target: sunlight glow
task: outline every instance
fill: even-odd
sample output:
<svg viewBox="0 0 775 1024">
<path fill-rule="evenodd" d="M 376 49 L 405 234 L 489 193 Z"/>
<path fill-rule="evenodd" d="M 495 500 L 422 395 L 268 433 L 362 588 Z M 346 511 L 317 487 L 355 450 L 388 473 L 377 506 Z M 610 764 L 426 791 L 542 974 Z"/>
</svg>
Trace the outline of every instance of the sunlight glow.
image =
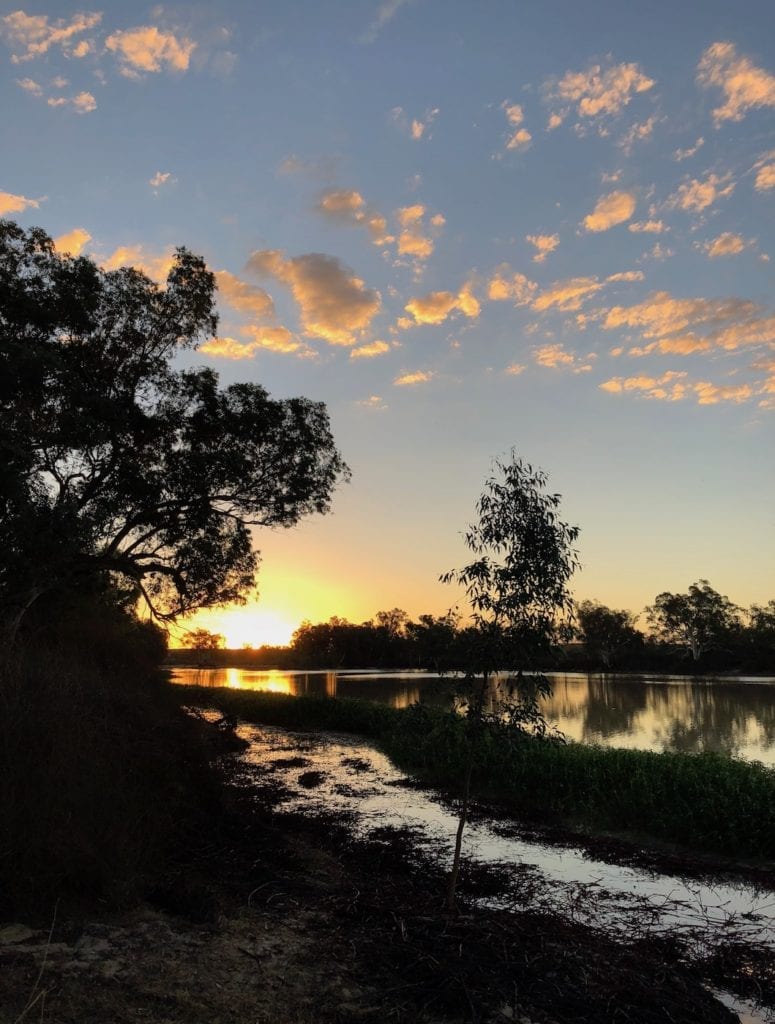
<svg viewBox="0 0 775 1024">
<path fill-rule="evenodd" d="M 277 613 L 254 605 L 248 605 L 202 611 L 184 624 L 184 629 L 203 628 L 222 635 L 227 649 L 240 649 L 247 646 L 257 648 L 263 645 L 279 646 L 288 644 L 298 623 L 283 617 Z"/>
</svg>

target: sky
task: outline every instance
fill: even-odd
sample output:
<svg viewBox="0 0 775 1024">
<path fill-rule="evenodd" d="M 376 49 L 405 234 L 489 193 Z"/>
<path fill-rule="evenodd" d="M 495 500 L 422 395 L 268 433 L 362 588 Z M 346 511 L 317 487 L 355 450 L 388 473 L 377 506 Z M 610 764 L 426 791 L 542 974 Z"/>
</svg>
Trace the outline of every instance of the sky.
<svg viewBox="0 0 775 1024">
<path fill-rule="evenodd" d="M 22 9 L 0 3 L 0 215 L 47 229 L 63 252 L 89 254 L 107 268 L 132 264 L 163 281 L 176 244 L 201 254 L 218 277 L 219 333 L 181 363 L 215 368 L 224 383 L 258 380 L 277 398 L 301 394 L 328 404 L 334 435 L 353 476 L 334 496 L 332 512 L 288 530 L 255 534 L 262 556 L 258 601 L 238 610 L 202 613 L 195 622 L 224 633 L 229 644 L 283 642 L 303 618 L 366 620 L 383 608 L 441 614 L 463 597 L 437 577 L 468 560 L 461 537 L 494 459 L 515 451 L 547 472 L 566 520 L 581 527 L 575 595 L 638 612 L 662 590 L 683 590 L 702 577 L 741 606 L 775 598 L 775 220 L 775 21 L 770 0 L 663 2 L 452 0 L 219 0 L 206 4 L 103 4 L 88 10 L 64 2 Z"/>
</svg>

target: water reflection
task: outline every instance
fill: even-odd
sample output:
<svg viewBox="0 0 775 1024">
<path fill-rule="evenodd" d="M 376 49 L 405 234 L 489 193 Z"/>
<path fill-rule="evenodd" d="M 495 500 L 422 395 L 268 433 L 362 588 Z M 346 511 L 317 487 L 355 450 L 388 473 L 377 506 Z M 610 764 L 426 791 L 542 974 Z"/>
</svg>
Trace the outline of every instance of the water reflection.
<svg viewBox="0 0 775 1024">
<path fill-rule="evenodd" d="M 688 751 L 718 751 L 775 765 L 775 679 L 692 679 L 684 677 L 608 676 L 573 673 L 552 675 L 553 695 L 545 704 L 546 718 L 570 739 L 580 742 L 642 749 Z M 427 673 L 323 672 L 254 671 L 233 669 L 174 669 L 171 674 L 174 683 L 262 690 L 293 695 L 341 697 L 374 700 L 399 709 L 421 700 L 439 706 L 450 707 L 456 683 Z M 493 705 L 507 692 L 507 681 L 497 681 L 490 699 Z"/>
</svg>

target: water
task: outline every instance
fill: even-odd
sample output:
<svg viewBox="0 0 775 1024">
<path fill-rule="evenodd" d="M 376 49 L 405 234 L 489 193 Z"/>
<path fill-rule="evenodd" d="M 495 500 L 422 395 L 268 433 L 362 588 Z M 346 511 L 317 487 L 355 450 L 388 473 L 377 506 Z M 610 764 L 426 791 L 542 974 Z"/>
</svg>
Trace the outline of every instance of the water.
<svg viewBox="0 0 775 1024">
<path fill-rule="evenodd" d="M 701 679 L 677 676 L 606 676 L 579 673 L 549 674 L 554 694 L 544 705 L 545 716 L 571 740 L 617 747 L 691 752 L 713 750 L 775 766 L 775 677 L 729 677 Z M 174 683 L 262 690 L 290 694 L 371 699 L 399 708 L 421 700 L 441 706 L 451 706 L 455 683 L 427 673 L 253 671 L 235 668 L 221 669 L 175 669 L 170 673 Z"/>
<path fill-rule="evenodd" d="M 463 854 L 469 859 L 505 869 L 510 882 L 502 896 L 486 898 L 489 905 L 548 910 L 595 928 L 631 939 L 637 935 L 668 932 L 682 936 L 698 956 L 731 939 L 775 949 L 775 892 L 757 890 L 748 884 L 708 883 L 598 861 L 570 845 L 546 845 L 521 831 L 518 823 L 479 819 L 465 828 Z M 448 867 L 451 861 L 457 818 L 432 792 L 402 785 L 406 778 L 386 756 L 358 738 L 338 734 L 296 733 L 273 727 L 242 725 L 239 732 L 251 746 L 237 757 L 246 776 L 260 786 L 276 776 L 286 790 L 278 809 L 314 815 L 326 809 L 348 813 L 354 833 L 364 837 L 387 826 L 411 829 L 413 846 Z M 763 1024 L 774 1019 L 766 1010 L 732 999 L 729 994 L 719 994 L 747 1023 Z M 299 778 L 312 771 L 320 774 L 319 786 L 308 788 Z M 289 755 L 304 759 L 298 766 L 287 767 Z"/>
</svg>

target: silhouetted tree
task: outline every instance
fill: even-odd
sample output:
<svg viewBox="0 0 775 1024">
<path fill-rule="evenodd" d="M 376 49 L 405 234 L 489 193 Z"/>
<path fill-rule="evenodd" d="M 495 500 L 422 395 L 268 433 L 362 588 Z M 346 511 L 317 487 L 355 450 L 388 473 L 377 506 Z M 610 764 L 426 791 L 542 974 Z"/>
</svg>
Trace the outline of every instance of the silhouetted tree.
<svg viewBox="0 0 775 1024">
<path fill-rule="evenodd" d="M 135 269 L 106 271 L 87 258 L 60 255 L 45 232 L 0 220 L 0 524 L 0 618 L 10 630 L 39 595 L 53 588 L 72 588 L 89 579 L 109 577 L 131 602 L 142 596 L 157 619 L 166 620 L 199 607 L 240 600 L 254 582 L 258 561 L 251 542 L 250 526 L 291 526 L 307 513 L 328 511 L 333 486 L 348 472 L 332 439 L 325 405 L 304 398 L 273 401 L 259 384 L 243 383 L 221 388 L 212 369 L 173 369 L 173 359 L 216 331 L 214 278 L 200 258 L 180 247 L 163 288 Z"/>
<path fill-rule="evenodd" d="M 618 655 L 627 648 L 643 642 L 643 636 L 635 627 L 635 616 L 626 610 L 611 609 L 597 602 L 587 600 L 580 603 L 576 610 L 578 633 L 585 646 L 588 656 L 602 664 L 607 669 L 612 668 Z"/>
<path fill-rule="evenodd" d="M 203 628 L 196 628 L 188 632 L 183 639 L 184 646 L 195 652 L 197 663 L 201 668 L 213 663 L 213 653 L 224 647 L 225 641 L 223 636 Z"/>
<path fill-rule="evenodd" d="M 686 594 L 663 592 L 656 597 L 654 605 L 646 609 L 649 622 L 655 635 L 660 641 L 686 647 L 696 663 L 705 652 L 724 645 L 740 628 L 739 610 L 727 597 L 716 592 L 704 578 L 691 586 Z"/>
<path fill-rule="evenodd" d="M 523 678 L 550 645 L 559 621 L 573 616 L 569 581 L 579 562 L 574 545 L 580 530 L 559 518 L 560 495 L 547 492 L 547 474 L 518 458 L 512 450 L 510 461 L 495 461 L 493 471 L 476 506 L 478 521 L 464 533 L 465 543 L 475 559 L 461 569 L 442 574 L 441 581 L 463 585 L 471 608 L 472 628 L 464 660 L 468 679 L 478 678 L 473 697 L 468 697 L 469 740 L 461 810 L 448 895 L 448 909 L 453 910 L 460 863 L 462 837 L 468 811 L 473 763 L 473 738 L 485 720 L 484 700 L 490 675 L 505 670 L 518 672 L 513 701 L 497 711 L 497 720 L 505 715 L 510 725 L 544 736 L 547 727 L 538 701 L 551 691 L 547 679 L 539 675 Z"/>
</svg>

